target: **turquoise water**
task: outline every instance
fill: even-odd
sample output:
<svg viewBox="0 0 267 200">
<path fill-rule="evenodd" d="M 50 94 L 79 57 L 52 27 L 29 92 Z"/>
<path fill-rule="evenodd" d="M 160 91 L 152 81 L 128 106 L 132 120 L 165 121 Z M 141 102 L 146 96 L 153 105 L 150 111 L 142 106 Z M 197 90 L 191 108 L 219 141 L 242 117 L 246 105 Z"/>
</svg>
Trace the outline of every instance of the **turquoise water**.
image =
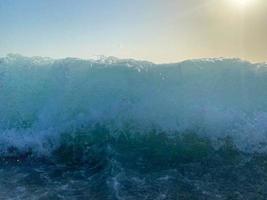
<svg viewBox="0 0 267 200">
<path fill-rule="evenodd" d="M 267 177 L 266 141 L 267 131 L 267 64 L 254 64 L 236 59 L 207 59 L 187 61 L 179 63 L 158 65 L 144 61 L 124 60 L 113 58 L 106 58 L 99 60 L 83 60 L 71 58 L 57 60 L 36 57 L 30 58 L 17 55 L 8 55 L 0 60 L 0 199 L 152 199 L 267 199 Z"/>
</svg>

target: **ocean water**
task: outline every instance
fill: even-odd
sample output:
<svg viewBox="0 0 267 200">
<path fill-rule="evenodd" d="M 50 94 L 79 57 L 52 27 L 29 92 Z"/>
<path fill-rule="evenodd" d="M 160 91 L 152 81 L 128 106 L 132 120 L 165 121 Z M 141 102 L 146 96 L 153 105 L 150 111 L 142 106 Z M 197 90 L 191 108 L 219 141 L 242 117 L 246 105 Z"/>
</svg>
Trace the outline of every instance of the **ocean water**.
<svg viewBox="0 0 267 200">
<path fill-rule="evenodd" d="M 71 58 L 54 60 L 49 58 L 35 57 L 31 58 L 11 54 L 0 59 L 0 199 L 124 199 L 159 199 L 267 199 L 267 64 L 261 63 L 255 64 L 237 59 L 208 59 L 192 60 L 170 64 L 154 64 L 146 61 L 124 60 L 111 57 L 94 60 L 86 60 Z"/>
</svg>

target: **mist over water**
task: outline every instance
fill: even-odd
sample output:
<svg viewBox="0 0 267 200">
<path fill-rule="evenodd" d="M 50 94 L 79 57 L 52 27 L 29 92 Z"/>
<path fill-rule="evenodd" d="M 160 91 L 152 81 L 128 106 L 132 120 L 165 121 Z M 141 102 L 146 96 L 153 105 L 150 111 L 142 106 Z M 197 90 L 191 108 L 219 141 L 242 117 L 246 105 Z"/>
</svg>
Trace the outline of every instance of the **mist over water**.
<svg viewBox="0 0 267 200">
<path fill-rule="evenodd" d="M 266 139 L 267 123 L 267 69 L 265 64 L 254 64 L 236 59 L 212 59 L 187 61 L 175 64 L 167 64 L 157 65 L 152 63 L 132 60 L 121 60 L 114 58 L 106 58 L 99 60 L 83 60 L 68 58 L 60 60 L 54 60 L 47 58 L 29 58 L 16 55 L 10 55 L 1 59 L 0 66 L 0 82 L 1 86 L 0 103 L 0 136 L 2 144 L 0 150 L 5 151 L 5 146 L 12 145 L 21 149 L 32 146 L 38 151 L 46 153 L 45 141 L 49 138 L 52 142 L 52 146 L 57 144 L 56 140 L 59 134 L 81 128 L 85 126 L 91 127 L 97 124 L 103 125 L 115 134 L 119 131 L 146 132 L 153 130 L 163 131 L 169 134 L 190 130 L 216 138 L 230 135 L 243 150 L 257 150 L 258 144 Z"/>
<path fill-rule="evenodd" d="M 9 177 L 7 182 L 0 182 L 0 194 L 6 198 L 15 198 L 7 192 L 13 187 L 17 188 L 16 195 L 20 195 L 21 199 L 44 197 L 44 198 L 67 199 L 64 195 L 60 197 L 61 191 L 67 191 L 71 199 L 90 197 L 94 199 L 140 199 L 147 195 L 147 199 L 170 199 L 195 197 L 199 199 L 227 199 L 224 193 L 236 195 L 236 199 L 243 197 L 228 188 L 234 187 L 230 185 L 220 192 L 218 188 L 230 181 L 226 178 L 217 185 L 212 185 L 217 176 L 225 177 L 224 173 L 227 168 L 220 168 L 223 162 L 231 171 L 241 170 L 246 180 L 247 167 L 236 164 L 247 159 L 248 154 L 264 156 L 266 151 L 267 123 L 267 64 L 254 64 L 237 59 L 209 59 L 193 60 L 170 64 L 154 64 L 146 61 L 124 60 L 111 57 L 95 60 L 85 60 L 70 58 L 57 60 L 48 58 L 36 57 L 31 58 L 12 54 L 0 59 L 0 149 L 1 165 L 0 176 L 10 173 L 17 182 L 12 182 Z M 264 175 L 259 181 L 265 181 L 266 174 L 265 170 L 252 172 Z M 200 171 L 203 161 L 213 163 L 216 167 L 205 164 L 206 168 Z M 211 173 L 212 179 L 200 177 L 200 173 L 204 174 Z M 266 159 L 261 157 L 257 163 L 261 163 Z M 236 183 L 241 184 L 241 180 L 235 178 Z M 245 188 L 234 188 L 240 192 Z M 260 190 L 264 191 L 262 184 Z M 253 199 L 254 195 L 247 197 Z M 208 186 L 208 182 L 213 186 Z"/>
</svg>

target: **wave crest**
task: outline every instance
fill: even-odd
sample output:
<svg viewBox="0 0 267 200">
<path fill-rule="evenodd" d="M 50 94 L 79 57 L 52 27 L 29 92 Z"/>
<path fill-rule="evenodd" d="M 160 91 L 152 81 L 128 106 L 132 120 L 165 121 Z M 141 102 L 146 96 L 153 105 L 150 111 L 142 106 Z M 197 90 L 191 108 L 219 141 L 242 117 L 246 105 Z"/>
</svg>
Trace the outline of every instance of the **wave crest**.
<svg viewBox="0 0 267 200">
<path fill-rule="evenodd" d="M 150 62 L 110 58 L 97 60 L 85 60 L 70 58 L 58 60 L 38 57 L 31 58 L 15 55 L 10 55 L 0 59 L 0 148 L 3 152 L 11 146 L 21 149 L 30 147 L 46 154 L 50 146 L 58 145 L 60 136 L 67 132 L 73 132 L 83 127 L 93 127 L 97 124 L 103 125 L 111 132 L 115 134 L 118 132 L 145 133 L 155 130 L 163 132 L 169 136 L 191 130 L 201 135 L 215 140 L 229 136 L 233 138 L 238 147 L 245 151 L 262 151 L 266 149 L 262 141 L 266 141 L 267 121 L 267 64 L 254 64 L 236 59 L 216 59 L 194 60 L 171 64 L 154 64 Z"/>
</svg>

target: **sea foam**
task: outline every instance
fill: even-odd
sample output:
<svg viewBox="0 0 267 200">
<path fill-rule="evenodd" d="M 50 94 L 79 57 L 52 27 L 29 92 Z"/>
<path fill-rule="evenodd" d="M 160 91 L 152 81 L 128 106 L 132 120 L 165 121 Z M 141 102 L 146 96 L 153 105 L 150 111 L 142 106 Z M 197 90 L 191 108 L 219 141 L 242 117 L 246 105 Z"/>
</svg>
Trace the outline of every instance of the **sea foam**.
<svg viewBox="0 0 267 200">
<path fill-rule="evenodd" d="M 0 59 L 0 149 L 3 153 L 10 147 L 15 147 L 19 149 L 32 148 L 41 153 L 45 153 L 58 144 L 60 135 L 67 132 L 73 132 L 84 127 L 92 127 L 98 124 L 104 126 L 113 133 L 119 132 L 146 133 L 152 130 L 162 132 L 170 135 L 192 131 L 215 140 L 228 136 L 232 137 L 239 148 L 245 151 L 264 151 L 267 134 L 267 63 L 255 64 L 237 59 L 210 59 L 190 60 L 178 63 L 166 64 L 156 64 L 144 61 L 129 60 L 110 57 L 97 60 L 85 60 L 73 58 L 55 59 L 36 57 L 31 58 L 11 54 Z"/>
</svg>

